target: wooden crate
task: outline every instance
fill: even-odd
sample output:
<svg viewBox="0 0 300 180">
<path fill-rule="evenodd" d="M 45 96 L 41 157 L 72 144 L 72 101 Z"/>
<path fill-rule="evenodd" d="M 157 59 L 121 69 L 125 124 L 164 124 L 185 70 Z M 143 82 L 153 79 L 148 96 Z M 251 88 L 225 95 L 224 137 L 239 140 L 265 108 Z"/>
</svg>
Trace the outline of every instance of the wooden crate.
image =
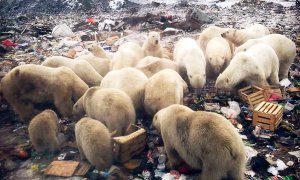
<svg viewBox="0 0 300 180">
<path fill-rule="evenodd" d="M 129 160 L 135 155 L 136 155 L 140 153 L 144 150 L 146 143 L 147 133 L 146 135 L 146 130 L 135 125 L 131 125 L 131 131 L 132 133 L 126 136 L 122 136 L 116 137 L 113 138 L 114 142 L 114 151 L 115 159 L 120 162 L 125 162 Z"/>
<path fill-rule="evenodd" d="M 254 109 L 257 105 L 263 101 L 265 101 L 264 91 L 265 90 L 257 86 L 253 85 L 252 86 L 248 86 L 239 90 L 238 93 L 241 99 L 248 104 L 250 109 Z"/>
<path fill-rule="evenodd" d="M 256 126 L 258 125 L 264 129 L 274 131 L 279 124 L 282 120 L 283 114 L 283 106 L 276 104 L 263 101 L 265 102 L 261 102 L 254 110 L 253 117 L 253 125 Z"/>
</svg>

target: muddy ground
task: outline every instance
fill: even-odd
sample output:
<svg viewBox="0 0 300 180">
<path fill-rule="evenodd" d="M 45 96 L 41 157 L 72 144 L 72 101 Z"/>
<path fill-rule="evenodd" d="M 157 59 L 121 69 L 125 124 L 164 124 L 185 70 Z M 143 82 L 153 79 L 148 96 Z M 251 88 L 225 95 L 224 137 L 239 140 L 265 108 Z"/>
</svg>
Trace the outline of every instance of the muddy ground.
<svg viewBox="0 0 300 180">
<path fill-rule="evenodd" d="M 0 40 L 9 39 L 18 45 L 10 48 L 0 45 L 0 77 L 16 66 L 29 63 L 40 64 L 46 57 L 54 55 L 68 55 L 69 49 L 75 49 L 78 55 L 83 52 L 89 42 L 97 39 L 111 56 L 120 44 L 127 41 L 135 41 L 142 43 L 148 30 L 162 31 L 162 42 L 166 53 L 171 56 L 174 44 L 179 38 L 189 36 L 194 38 L 205 28 L 210 25 L 216 25 L 222 27 L 244 28 L 254 23 L 264 24 L 274 33 L 284 34 L 296 42 L 300 32 L 300 13 L 295 1 L 286 1 L 282 4 L 273 2 L 244 0 L 236 3 L 216 1 L 208 1 L 202 4 L 197 1 L 181 1 L 167 4 L 156 2 L 145 4 L 139 4 L 127 1 L 116 6 L 109 6 L 109 1 L 58 1 L 21 1 L 9 0 L 0 2 Z M 284 106 L 288 101 L 296 106 L 292 111 L 285 110 L 283 118 L 285 122 L 280 125 L 275 132 L 264 132 L 269 138 L 256 137 L 251 133 L 254 129 L 251 122 L 251 110 L 236 96 L 224 94 L 216 94 L 212 82 L 208 82 L 200 97 L 190 93 L 185 99 L 185 104 L 195 110 L 203 110 L 206 102 L 215 102 L 222 106 L 227 106 L 227 100 L 236 100 L 242 109 L 241 114 L 236 118 L 231 120 L 235 126 L 240 128 L 240 134 L 246 137 L 244 141 L 251 150 L 255 149 L 258 154 L 247 167 L 246 175 L 247 179 L 264 179 L 275 176 L 267 171 L 268 163 L 276 167 L 276 161 L 279 159 L 288 164 L 286 169 L 278 172 L 278 178 L 285 176 L 296 179 L 300 179 L 300 168 L 299 157 L 288 153 L 296 150 L 299 155 L 300 146 L 299 133 L 300 126 L 299 93 L 287 93 L 285 99 L 276 102 Z M 0 118 L 0 179 L 60 179 L 52 176 L 44 176 L 43 173 L 48 164 L 55 160 L 62 154 L 66 154 L 65 160 L 71 160 L 80 161 L 78 151 L 74 142 L 73 125 L 72 119 L 62 119 L 60 123 L 63 143 L 61 151 L 57 154 L 40 154 L 36 153 L 29 142 L 26 124 L 20 123 L 17 115 L 13 113 L 8 104 L 1 97 Z M 121 169 L 118 174 L 123 174 L 128 179 L 138 178 L 143 179 L 147 178 L 144 170 L 151 172 L 152 180 L 156 176 L 163 176 L 157 170 L 158 147 L 163 146 L 162 141 L 149 127 L 151 119 L 140 113 L 137 123 L 146 129 L 149 136 L 146 147 L 142 154 L 134 158 L 141 164 L 136 168 L 130 170 L 119 163 L 114 164 Z M 54 26 L 64 22 L 75 32 L 75 37 L 71 39 L 59 39 L 51 37 L 51 32 Z M 291 74 L 289 78 L 292 83 L 287 89 L 291 87 L 300 87 L 300 55 L 298 42 L 298 53 L 294 63 L 291 68 Z M 186 15 L 189 10 L 195 8 L 201 10 L 212 22 L 186 22 Z M 120 176 L 112 175 L 105 177 L 92 172 L 92 168 L 84 177 L 91 179 L 120 179 Z M 112 31 L 104 30 L 99 30 L 98 25 L 109 19 L 117 23 L 111 26 Z M 189 171 L 184 173 L 187 179 L 192 179 L 198 172 Z M 89 25 L 85 23 L 86 19 L 92 17 L 98 23 Z M 176 28 L 176 31 L 164 32 L 167 27 Z M 118 36 L 111 42 L 106 39 Z M 163 19 L 168 17 L 172 17 L 169 22 Z M 68 179 L 83 179 L 75 176 Z M 124 25 L 114 29 L 123 21 Z M 221 113 L 218 109 L 213 111 Z M 247 153 L 252 154 L 250 149 Z M 169 173 L 167 169 L 164 173 Z"/>
</svg>

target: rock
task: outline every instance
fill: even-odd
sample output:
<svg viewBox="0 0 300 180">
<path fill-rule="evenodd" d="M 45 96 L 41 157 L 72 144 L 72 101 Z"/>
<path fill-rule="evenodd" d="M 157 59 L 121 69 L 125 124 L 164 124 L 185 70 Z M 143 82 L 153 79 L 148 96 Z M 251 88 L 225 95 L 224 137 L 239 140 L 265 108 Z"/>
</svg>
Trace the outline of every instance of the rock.
<svg viewBox="0 0 300 180">
<path fill-rule="evenodd" d="M 211 23 L 213 22 L 211 18 L 200 10 L 195 8 L 194 9 L 190 9 L 186 15 L 186 20 L 189 21 L 195 21 L 200 24 Z"/>
<path fill-rule="evenodd" d="M 4 164 L 4 168 L 9 171 L 16 169 L 18 166 L 18 164 L 13 161 L 9 159 L 7 159 Z"/>
</svg>

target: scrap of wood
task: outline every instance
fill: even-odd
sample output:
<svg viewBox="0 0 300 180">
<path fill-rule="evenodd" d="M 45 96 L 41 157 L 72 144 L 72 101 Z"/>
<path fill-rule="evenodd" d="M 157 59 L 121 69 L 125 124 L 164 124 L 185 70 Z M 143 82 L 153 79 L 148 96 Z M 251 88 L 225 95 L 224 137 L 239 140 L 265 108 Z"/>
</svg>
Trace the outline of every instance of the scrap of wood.
<svg viewBox="0 0 300 180">
<path fill-rule="evenodd" d="M 71 177 L 74 173 L 76 169 L 79 164 L 79 162 L 73 161 L 53 161 L 47 168 L 45 171 L 45 175 L 61 176 L 64 177 Z"/>
<path fill-rule="evenodd" d="M 76 176 L 84 176 L 89 170 L 91 166 L 89 163 L 81 162 L 80 163 L 75 172 L 73 175 Z"/>
</svg>

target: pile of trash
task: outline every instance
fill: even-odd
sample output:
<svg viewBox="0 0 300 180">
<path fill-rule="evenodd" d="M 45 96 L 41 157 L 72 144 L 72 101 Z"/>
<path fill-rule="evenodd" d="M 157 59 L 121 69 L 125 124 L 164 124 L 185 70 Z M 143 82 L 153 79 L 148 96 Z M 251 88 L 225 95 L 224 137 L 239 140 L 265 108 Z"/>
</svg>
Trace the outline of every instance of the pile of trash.
<svg viewBox="0 0 300 180">
<path fill-rule="evenodd" d="M 238 95 L 233 95 L 217 91 L 214 87 L 214 82 L 208 82 L 199 96 L 191 93 L 184 98 L 184 104 L 195 110 L 203 110 L 215 112 L 223 115 L 234 125 L 241 136 L 246 146 L 247 162 L 247 169 L 245 173 L 248 179 L 300 179 L 300 173 L 300 68 L 300 24 L 298 20 L 296 6 L 286 7 L 276 3 L 266 2 L 249 3 L 245 1 L 238 2 L 230 7 L 222 7 L 214 5 L 192 5 L 184 1 L 180 3 L 171 5 L 155 2 L 142 6 L 131 4 L 120 10 L 89 14 L 82 12 L 55 15 L 56 10 L 48 6 L 49 11 L 45 11 L 45 15 L 30 15 L 20 10 L 21 4 L 12 1 L 0 2 L 1 12 L 15 5 L 14 10 L 19 14 L 9 17 L 1 17 L 2 24 L 0 28 L 0 79 L 11 69 L 19 65 L 31 63 L 40 65 L 47 56 L 61 55 L 72 58 L 91 53 L 87 49 L 88 45 L 97 41 L 111 57 L 121 43 L 134 41 L 140 44 L 144 41 L 148 30 L 155 30 L 161 33 L 165 53 L 172 59 L 174 44 L 179 38 L 188 36 L 196 38 L 200 31 L 212 24 L 223 27 L 227 26 L 231 27 L 240 28 L 252 23 L 261 23 L 267 26 L 274 32 L 286 35 L 297 44 L 297 57 L 290 69 L 289 78 L 281 81 L 281 86 L 264 89 L 264 100 L 274 104 L 282 110 L 282 119 L 273 131 L 256 124 L 256 113 L 261 110 L 253 108 L 241 95 L 243 91 Z M 95 170 L 87 163 L 80 160 L 74 136 L 74 123 L 69 119 L 61 119 L 59 123 L 62 133 L 59 137 L 62 145 L 61 151 L 57 154 L 39 154 L 32 147 L 29 141 L 26 125 L 19 123 L 18 119 L 0 94 L 0 177 L 7 179 L 27 179 L 42 178 L 49 179 L 61 177 L 69 177 L 73 179 L 80 179 L 84 178 L 93 179 L 193 179 L 200 173 L 183 164 L 180 168 L 170 171 L 166 169 L 166 158 L 161 137 L 150 125 L 152 120 L 142 114 L 138 116 L 137 125 L 146 130 L 147 138 L 143 151 L 126 162 L 117 162 L 109 170 L 100 172 Z M 46 6 L 49 1 L 42 1 L 33 7 L 38 8 L 42 5 Z M 103 6 L 109 7 L 109 1 L 101 1 Z M 81 1 L 94 3 L 97 1 Z M 63 1 L 70 3 L 74 1 Z"/>
</svg>

